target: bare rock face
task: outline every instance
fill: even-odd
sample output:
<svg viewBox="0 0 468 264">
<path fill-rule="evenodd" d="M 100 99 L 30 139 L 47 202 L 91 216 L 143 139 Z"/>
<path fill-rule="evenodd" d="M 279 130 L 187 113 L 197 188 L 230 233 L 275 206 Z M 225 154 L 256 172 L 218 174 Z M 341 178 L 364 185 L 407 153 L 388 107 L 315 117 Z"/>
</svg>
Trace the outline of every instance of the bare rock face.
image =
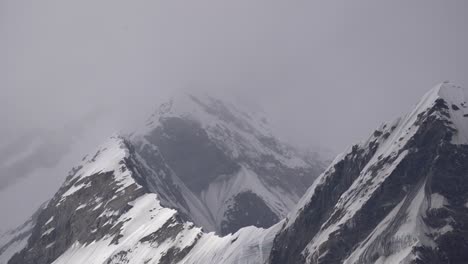
<svg viewBox="0 0 468 264">
<path fill-rule="evenodd" d="M 468 196 L 468 147 L 466 139 L 468 119 L 464 119 L 468 92 L 450 84 L 442 84 L 427 94 L 411 114 L 377 130 L 367 142 L 354 146 L 334 162 L 310 189 L 276 237 L 270 257 L 270 263 L 468 263 L 468 210 L 467 206 Z"/>
<path fill-rule="evenodd" d="M 227 234 L 234 233 L 241 228 L 247 226 L 253 226 L 267 228 L 272 226 L 280 220 L 277 215 L 273 212 L 271 210 L 259 196 L 249 190 L 238 194 L 232 198 L 232 201 L 225 213 L 226 218 L 221 224 L 221 233 Z"/>
</svg>

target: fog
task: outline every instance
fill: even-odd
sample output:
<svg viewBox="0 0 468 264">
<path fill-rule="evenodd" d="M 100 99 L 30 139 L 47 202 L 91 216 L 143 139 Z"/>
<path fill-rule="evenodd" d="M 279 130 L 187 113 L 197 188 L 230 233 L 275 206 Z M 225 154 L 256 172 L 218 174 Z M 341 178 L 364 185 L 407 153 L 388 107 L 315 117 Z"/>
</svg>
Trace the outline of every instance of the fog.
<svg viewBox="0 0 468 264">
<path fill-rule="evenodd" d="M 23 134 L 56 131 L 65 135 L 72 124 L 82 129 L 92 125 L 96 134 L 95 139 L 119 129 L 132 127 L 153 109 L 160 98 L 179 89 L 203 89 L 238 98 L 253 106 L 264 109 L 282 139 L 304 147 L 320 146 L 338 152 L 355 142 L 364 139 L 382 122 L 391 120 L 408 111 L 426 91 L 446 79 L 468 88 L 468 2 L 464 0 L 365 1 L 245 0 L 228 1 L 210 0 L 187 1 L 183 0 L 83 0 L 79 1 L 47 0 L 0 0 L 0 7 L 0 146 L 10 143 Z"/>
<path fill-rule="evenodd" d="M 437 83 L 449 79 L 461 85 L 468 85 L 468 30 L 467 1 L 276 1 L 247 0 L 233 1 L 202 0 L 198 1 L 88 0 L 82 1 L 0 1 L 0 79 L 1 95 L 0 108 L 3 139 L 7 140 L 19 130 L 58 127 L 95 109 L 122 111 L 127 119 L 134 118 L 133 113 L 144 113 L 159 94 L 193 86 L 226 91 L 261 105 L 279 125 L 283 134 L 295 141 L 319 143 L 338 151 L 353 142 L 366 136 L 373 127 L 408 110 L 423 93 Z"/>
</svg>

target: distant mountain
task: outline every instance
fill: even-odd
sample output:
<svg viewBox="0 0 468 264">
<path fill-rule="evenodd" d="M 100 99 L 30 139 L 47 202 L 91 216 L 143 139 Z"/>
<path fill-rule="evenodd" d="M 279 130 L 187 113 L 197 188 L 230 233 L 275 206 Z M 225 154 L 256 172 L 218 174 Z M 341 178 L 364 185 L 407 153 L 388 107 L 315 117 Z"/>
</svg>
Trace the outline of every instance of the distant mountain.
<svg viewBox="0 0 468 264">
<path fill-rule="evenodd" d="M 230 236 L 242 227 L 254 226 L 267 228 L 277 223 L 287 215 L 324 167 L 323 162 L 305 155 L 277 140 L 269 130 L 265 119 L 254 114 L 238 110 L 233 104 L 204 95 L 182 94 L 167 101 L 148 121 L 146 126 L 129 135 L 115 135 L 91 155 L 84 157 L 80 165 L 72 169 L 66 181 L 51 200 L 38 213 L 22 231 L 8 234 L 17 242 L 4 242 L 0 262 L 5 261 L 16 251 L 23 249 L 7 263 L 174 263 L 188 257 L 188 253 L 204 243 L 216 243 L 211 247 L 230 247 L 237 244 L 241 247 L 260 243 L 260 238 L 272 241 L 274 232 L 266 232 L 254 227 L 250 227 Z M 218 254 L 205 246 L 196 251 L 211 261 L 215 258 L 238 258 L 238 252 L 228 251 Z M 254 254 L 256 259 L 260 257 L 266 259 L 269 250 L 265 250 L 265 254 Z"/>
<path fill-rule="evenodd" d="M 324 170 L 324 164 L 317 158 L 311 158 L 278 141 L 271 133 L 265 118 L 252 113 L 239 110 L 231 103 L 205 95 L 182 94 L 164 103 L 160 108 L 148 121 L 146 128 L 131 135 L 130 139 L 136 152 L 152 170 L 141 179 L 143 185 L 147 186 L 150 191 L 159 194 L 162 204 L 174 209 L 187 216 L 189 220 L 209 231 L 215 231 L 222 235 L 234 232 L 243 227 L 253 225 L 261 227 L 268 227 L 284 218 L 317 176 Z M 162 166 L 169 167 L 163 178 L 161 175 L 148 177 L 149 173 L 159 172 Z M 165 162 L 158 162 L 162 158 Z M 164 183 L 158 182 L 162 178 Z"/>
</svg>

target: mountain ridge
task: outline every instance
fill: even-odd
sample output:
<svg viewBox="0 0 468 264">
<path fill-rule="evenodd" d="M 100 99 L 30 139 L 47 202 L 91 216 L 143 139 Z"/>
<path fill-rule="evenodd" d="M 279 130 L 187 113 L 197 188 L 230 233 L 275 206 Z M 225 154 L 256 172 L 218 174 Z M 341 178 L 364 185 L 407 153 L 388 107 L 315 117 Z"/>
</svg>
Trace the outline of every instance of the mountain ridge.
<svg viewBox="0 0 468 264">
<path fill-rule="evenodd" d="M 110 138 L 93 153 L 84 157 L 80 165 L 73 168 L 63 185 L 45 208 L 40 211 L 27 240 L 26 247 L 18 254 L 14 255 L 8 263 L 80 263 L 88 261 L 107 263 L 121 263 L 125 261 L 150 261 L 154 263 L 172 263 L 183 259 L 200 240 L 209 237 L 228 247 L 238 244 L 243 249 L 245 243 L 260 243 L 258 239 L 265 236 L 261 228 L 249 227 L 247 231 L 236 231 L 247 226 L 271 227 L 284 217 L 306 189 L 305 183 L 313 181 L 313 174 L 322 168 L 314 167 L 276 139 L 262 125 L 252 124 L 254 119 L 226 105 L 221 101 L 211 98 L 204 102 L 190 95 L 189 100 L 197 109 L 183 112 L 169 112 L 173 106 L 163 105 L 163 111 L 153 116 L 154 123 L 142 130 L 128 135 L 115 135 Z M 210 253 L 201 248 L 196 251 L 207 259 L 238 258 L 238 252 Z M 259 253 L 246 258 L 266 259 L 266 255 Z M 208 123 L 194 112 L 210 118 Z M 150 251 L 157 245 L 157 253 Z M 213 231 L 224 236 L 216 235 Z M 251 236 L 262 233 L 257 237 Z"/>
<path fill-rule="evenodd" d="M 468 119 L 467 90 L 447 82 L 430 89 L 408 115 L 380 126 L 367 140 L 353 146 L 338 156 L 297 202 L 275 221 L 251 224 L 244 214 L 255 211 L 257 219 L 270 218 L 280 204 L 271 204 L 277 193 L 281 199 L 291 191 L 289 184 L 297 183 L 289 175 L 287 184 L 273 184 L 284 178 L 278 174 L 268 174 L 272 168 L 282 173 L 295 172 L 297 163 L 288 163 L 287 155 L 278 150 L 275 142 L 260 140 L 255 136 L 258 131 L 248 129 L 254 137 L 242 137 L 243 125 L 229 127 L 217 116 L 215 122 L 199 122 L 191 116 L 155 115 L 157 120 L 142 134 L 135 133 L 129 137 L 113 137 L 111 146 L 103 146 L 96 153 L 84 159 L 85 166 L 76 168 L 63 187 L 39 215 L 26 249 L 12 258 L 9 264 L 50 263 L 60 264 L 87 263 L 227 263 L 267 264 L 300 263 L 323 264 L 342 263 L 353 264 L 464 263 L 468 261 L 468 141 Z M 196 164 L 211 164 L 212 157 L 199 157 L 200 149 L 205 153 L 216 153 L 216 165 L 203 173 L 202 182 L 192 183 L 184 168 L 187 157 L 195 157 L 196 163 L 189 162 L 192 169 L 202 171 Z M 226 211 L 232 232 L 220 232 L 213 226 L 223 222 L 212 221 L 214 207 Z M 220 198 L 216 194 L 203 201 L 212 186 L 218 191 L 232 198 Z M 237 148 L 222 144 L 227 136 Z M 273 186 L 285 191 L 265 194 Z M 210 201 L 225 201 L 216 205 L 203 203 Z M 190 155 L 184 156 L 185 150 L 190 150 Z M 302 177 L 302 172 L 293 177 Z M 252 153 L 251 145 L 257 152 Z"/>
<path fill-rule="evenodd" d="M 464 177 L 468 172 L 466 166 L 459 164 L 460 160 L 466 157 L 466 142 L 459 140 L 466 131 L 463 126 L 468 122 L 458 118 L 464 114 L 466 106 L 465 98 L 456 97 L 456 101 L 451 100 L 454 93 L 466 95 L 466 90 L 449 83 L 443 83 L 430 90 L 410 114 L 375 131 L 368 141 L 354 146 L 337 158 L 318 179 L 299 203 L 276 238 L 270 258 L 270 263 L 447 263 L 463 263 L 468 257 L 447 247 L 445 239 L 452 236 L 463 244 L 454 249 L 464 249 L 462 236 L 467 232 L 463 225 L 466 214 L 463 204 L 459 204 L 454 208 L 458 216 L 454 217 L 447 211 L 447 207 L 440 205 L 441 195 L 446 200 L 450 192 L 444 189 L 442 182 L 451 187 L 457 182 L 462 184 L 459 188 L 463 190 L 466 181 Z M 460 190 L 453 192 L 461 196 L 452 199 L 468 199 Z M 440 208 L 430 208 L 432 199 Z M 455 122 L 451 121 L 452 116 L 462 123 L 461 127 Z M 443 177 L 446 173 L 452 176 L 448 179 Z M 450 216 L 457 220 L 450 224 Z M 295 244 L 288 242 L 294 240 Z"/>
</svg>

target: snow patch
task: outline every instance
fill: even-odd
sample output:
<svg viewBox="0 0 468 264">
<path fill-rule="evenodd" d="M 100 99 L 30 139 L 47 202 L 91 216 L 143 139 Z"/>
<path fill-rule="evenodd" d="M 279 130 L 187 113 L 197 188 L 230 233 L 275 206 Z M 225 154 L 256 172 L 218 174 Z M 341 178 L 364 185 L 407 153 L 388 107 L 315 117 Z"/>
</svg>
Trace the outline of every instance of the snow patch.
<svg viewBox="0 0 468 264">
<path fill-rule="evenodd" d="M 430 197 L 430 208 L 435 209 L 439 209 L 444 207 L 449 204 L 448 203 L 447 199 L 443 196 L 437 193 L 432 193 Z"/>
<path fill-rule="evenodd" d="M 0 249 L 2 250 L 0 253 L 0 263 L 6 263 L 12 256 L 26 247 L 29 238 L 31 234 L 30 233 L 33 227 L 34 223 L 32 220 L 30 220 L 16 230 L 12 230 L 3 234 L 0 234 Z"/>
<path fill-rule="evenodd" d="M 283 208 L 293 208 L 295 201 L 298 197 L 290 194 L 286 195 L 276 188 L 271 187 L 266 187 L 261 181 L 255 172 L 244 166 L 242 166 L 240 170 L 234 175 L 226 175 L 225 177 L 221 177 L 209 185 L 207 189 L 200 194 L 201 198 L 207 206 L 218 225 L 219 225 L 224 218 L 224 213 L 229 205 L 228 201 L 236 195 L 246 191 L 251 191 L 260 197 L 275 214 L 281 217 L 285 217 L 288 212 Z"/>
<path fill-rule="evenodd" d="M 145 245 L 140 242 L 141 239 L 157 231 L 167 222 L 175 216 L 176 210 L 161 207 L 155 194 L 146 194 L 136 199 L 131 205 L 134 206 L 126 213 L 119 217 L 116 223 L 124 223 L 120 231 L 121 237 L 118 244 L 111 243 L 113 237 L 106 237 L 102 240 L 96 241 L 88 245 L 83 245 L 76 243 L 72 246 L 53 263 L 56 264 L 105 263 L 113 256 L 121 252 L 129 252 L 138 250 L 138 254 L 132 255 L 132 260 L 136 263 L 143 263 L 150 255 L 155 264 L 161 258 L 164 252 L 171 246 L 173 241 L 167 241 L 155 248 L 149 245 Z M 178 241 L 180 246 L 184 247 L 194 241 L 195 234 L 190 232 L 179 234 L 184 236 L 183 241 Z M 196 230 L 200 231 L 200 229 L 193 228 Z"/>
<path fill-rule="evenodd" d="M 45 224 L 46 225 L 50 224 L 54 219 L 54 216 L 53 216 L 47 220 Z"/>
<path fill-rule="evenodd" d="M 86 207 L 86 204 L 82 204 L 78 206 L 75 210 L 79 210 Z"/>
<path fill-rule="evenodd" d="M 52 228 L 47 229 L 46 231 L 42 233 L 41 237 L 47 236 L 48 235 L 52 233 L 52 232 L 56 229 L 52 227 Z"/>
<path fill-rule="evenodd" d="M 131 171 L 124 167 L 123 162 L 125 159 L 129 157 L 129 152 L 122 138 L 116 136 L 112 136 L 102 145 L 98 149 L 93 156 L 88 156 L 84 159 L 82 164 L 76 172 L 74 176 L 66 182 L 70 182 L 76 179 L 76 183 L 72 186 L 62 195 L 61 202 L 81 189 L 91 187 L 90 183 L 84 183 L 84 179 L 98 173 L 113 172 L 113 177 L 119 186 L 118 193 L 131 185 L 136 183 L 132 177 Z"/>
</svg>

